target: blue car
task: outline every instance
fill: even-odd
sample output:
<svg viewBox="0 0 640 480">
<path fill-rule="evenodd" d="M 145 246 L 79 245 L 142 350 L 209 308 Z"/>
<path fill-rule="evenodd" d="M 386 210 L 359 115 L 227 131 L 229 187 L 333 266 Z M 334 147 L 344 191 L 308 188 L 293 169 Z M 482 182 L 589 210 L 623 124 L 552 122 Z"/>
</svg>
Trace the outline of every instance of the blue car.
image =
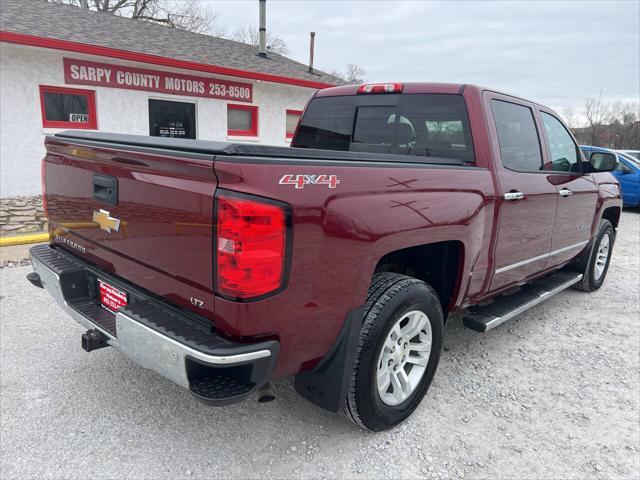
<svg viewBox="0 0 640 480">
<path fill-rule="evenodd" d="M 586 158 L 590 159 L 592 153 L 601 153 L 612 154 L 616 156 L 618 164 L 616 169 L 611 173 L 616 177 L 620 184 L 623 201 L 625 207 L 636 207 L 640 206 L 640 162 L 630 155 L 623 152 L 599 147 L 589 146 L 580 146 Z"/>
</svg>

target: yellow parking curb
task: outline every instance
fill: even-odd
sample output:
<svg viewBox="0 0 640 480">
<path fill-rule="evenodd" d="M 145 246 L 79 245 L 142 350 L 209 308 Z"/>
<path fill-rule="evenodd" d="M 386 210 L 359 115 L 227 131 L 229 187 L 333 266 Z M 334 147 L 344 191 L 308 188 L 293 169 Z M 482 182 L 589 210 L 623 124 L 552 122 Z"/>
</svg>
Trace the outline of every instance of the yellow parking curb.
<svg viewBox="0 0 640 480">
<path fill-rule="evenodd" d="M 37 234 L 33 234 L 16 236 L 4 237 L 0 237 L 0 247 L 27 244 L 39 243 L 48 242 L 50 238 L 48 233 L 39 233 Z"/>
</svg>

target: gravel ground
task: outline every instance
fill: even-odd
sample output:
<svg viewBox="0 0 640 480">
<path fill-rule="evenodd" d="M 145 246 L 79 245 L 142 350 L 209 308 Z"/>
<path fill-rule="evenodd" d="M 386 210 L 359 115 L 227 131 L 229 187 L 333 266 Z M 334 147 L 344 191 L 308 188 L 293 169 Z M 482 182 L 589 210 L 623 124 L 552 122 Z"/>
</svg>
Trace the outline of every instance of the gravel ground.
<svg viewBox="0 0 640 480">
<path fill-rule="evenodd" d="M 218 409 L 199 404 L 186 391 L 141 368 L 109 348 L 88 355 L 79 348 L 81 329 L 56 307 L 45 292 L 32 288 L 24 278 L 30 267 L 4 268 L 1 275 L 1 478 L 283 478 L 355 477 L 361 478 L 640 478 L 640 211 L 625 211 L 607 282 L 594 295 L 568 290 L 486 335 L 464 329 L 458 317 L 447 325 L 443 358 L 427 398 L 408 422 L 389 432 L 373 434 L 359 430 L 337 416 L 323 412 L 296 395 L 288 379 L 274 384 L 277 400 L 267 405 L 250 402 Z"/>
</svg>

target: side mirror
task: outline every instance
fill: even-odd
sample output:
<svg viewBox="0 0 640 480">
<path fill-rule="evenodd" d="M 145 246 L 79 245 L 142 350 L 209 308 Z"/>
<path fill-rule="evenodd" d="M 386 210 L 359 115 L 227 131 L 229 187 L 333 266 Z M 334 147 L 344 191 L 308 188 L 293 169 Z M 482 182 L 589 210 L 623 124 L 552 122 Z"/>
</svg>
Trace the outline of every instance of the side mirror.
<svg viewBox="0 0 640 480">
<path fill-rule="evenodd" d="M 615 170 L 617 165 L 617 160 L 615 155 L 610 153 L 598 152 L 592 152 L 590 158 L 590 163 L 594 172 L 609 172 Z"/>
</svg>

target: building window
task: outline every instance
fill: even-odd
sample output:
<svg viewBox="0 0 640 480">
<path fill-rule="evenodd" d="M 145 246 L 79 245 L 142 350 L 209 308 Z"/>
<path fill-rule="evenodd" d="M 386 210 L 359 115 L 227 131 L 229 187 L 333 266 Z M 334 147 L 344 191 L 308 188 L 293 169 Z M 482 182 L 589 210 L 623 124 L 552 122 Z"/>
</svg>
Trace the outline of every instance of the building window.
<svg viewBox="0 0 640 480">
<path fill-rule="evenodd" d="M 95 91 L 91 90 L 75 89 L 60 87 L 46 86 L 40 85 L 40 93 L 43 127 L 48 128 L 97 129 Z"/>
<path fill-rule="evenodd" d="M 228 104 L 228 115 L 227 119 L 228 127 L 228 135 L 233 136 L 258 136 L 258 106 L 244 105 Z"/>
<path fill-rule="evenodd" d="M 295 130 L 299 121 L 301 117 L 302 111 L 298 110 L 286 110 L 286 138 L 290 139 L 294 136 Z"/>
<path fill-rule="evenodd" d="M 196 123 L 195 104 L 193 103 L 149 99 L 149 116 L 150 136 L 196 139 Z"/>
</svg>

